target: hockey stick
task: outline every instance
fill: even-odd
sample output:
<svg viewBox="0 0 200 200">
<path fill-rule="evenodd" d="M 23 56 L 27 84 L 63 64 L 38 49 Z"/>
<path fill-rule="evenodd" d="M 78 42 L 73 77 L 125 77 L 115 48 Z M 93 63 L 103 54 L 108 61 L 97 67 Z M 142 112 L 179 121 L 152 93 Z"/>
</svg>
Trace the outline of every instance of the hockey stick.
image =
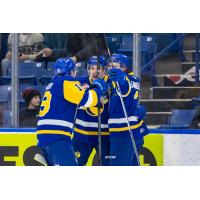
<svg viewBox="0 0 200 200">
<path fill-rule="evenodd" d="M 99 156 L 98 154 L 99 158 L 99 165 L 102 166 L 102 144 L 101 129 L 101 112 L 100 105 L 98 105 L 98 152 Z"/>
<path fill-rule="evenodd" d="M 132 143 L 134 149 L 134 153 L 135 153 L 138 165 L 139 166 L 140 166 L 139 155 L 137 149 L 135 140 L 131 129 L 130 124 L 128 117 L 127 111 L 123 100 L 121 90 L 118 82 L 116 82 L 117 87 L 118 89 L 119 95 L 123 110 L 126 120 L 126 121 L 129 131 Z"/>
<path fill-rule="evenodd" d="M 98 112 L 98 155 L 99 165 L 102 166 L 102 144 L 101 129 L 101 104 L 100 106 L 101 101 L 99 99 Z M 99 72 L 99 66 L 98 68 L 98 72 L 97 70 L 98 76 L 100 79 Z"/>
<path fill-rule="evenodd" d="M 76 120 L 78 109 L 78 104 L 75 111 L 75 113 L 73 121 L 72 134 L 74 134 L 74 128 L 76 124 Z"/>
<path fill-rule="evenodd" d="M 42 164 L 42 165 L 47 166 L 48 165 L 46 160 L 43 155 L 42 155 L 38 153 L 36 153 L 34 157 L 34 160 Z"/>
<path fill-rule="evenodd" d="M 129 133 L 133 147 L 135 155 L 137 159 L 138 166 L 140 166 L 139 155 L 137 149 L 135 140 L 130 126 L 130 122 L 129 121 L 127 112 L 124 102 L 121 91 L 121 89 L 118 82 L 116 82 L 117 87 L 119 95 L 123 110 L 126 120 L 127 125 L 129 130 Z M 104 35 L 106 45 L 107 51 L 110 57 L 111 57 L 111 53 L 106 39 L 105 34 Z"/>
</svg>

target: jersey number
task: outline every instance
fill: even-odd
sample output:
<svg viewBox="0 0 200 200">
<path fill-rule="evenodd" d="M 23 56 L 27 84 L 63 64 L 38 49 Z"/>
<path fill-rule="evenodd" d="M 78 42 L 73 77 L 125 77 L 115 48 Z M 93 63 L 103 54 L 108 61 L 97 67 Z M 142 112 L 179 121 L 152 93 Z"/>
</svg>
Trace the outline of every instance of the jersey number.
<svg viewBox="0 0 200 200">
<path fill-rule="evenodd" d="M 41 106 L 39 116 L 42 117 L 47 114 L 50 108 L 50 104 L 52 96 L 50 92 L 51 91 L 46 91 L 48 92 L 45 92 L 42 103 L 41 102 Z"/>
<path fill-rule="evenodd" d="M 138 99 L 139 95 L 139 92 L 137 90 L 134 95 L 134 99 Z"/>
<path fill-rule="evenodd" d="M 76 87 L 80 90 L 78 91 L 82 91 L 82 87 L 80 85 L 76 84 L 75 83 L 75 87 Z"/>
</svg>

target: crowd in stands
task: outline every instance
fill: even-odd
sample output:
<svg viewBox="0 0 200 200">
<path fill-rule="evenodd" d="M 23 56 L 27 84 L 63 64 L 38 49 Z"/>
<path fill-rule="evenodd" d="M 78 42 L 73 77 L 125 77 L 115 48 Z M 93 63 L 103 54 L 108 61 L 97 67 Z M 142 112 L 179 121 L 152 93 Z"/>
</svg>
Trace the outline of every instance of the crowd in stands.
<svg viewBox="0 0 200 200">
<path fill-rule="evenodd" d="M 99 34 L 81 33 L 77 34 L 55 33 L 48 33 L 44 34 L 38 33 L 19 33 L 19 61 L 21 62 L 29 60 L 38 62 L 41 61 L 54 61 L 60 58 L 68 56 L 72 57 L 75 62 L 86 61 L 93 55 L 102 55 L 107 54 L 107 49 L 105 41 L 104 34 Z M 12 35 L 14 34 L 9 34 L 8 39 L 7 48 L 7 52 L 4 59 L 1 62 L 1 75 L 6 76 L 7 72 L 11 67 L 12 50 L 11 47 Z"/>
<path fill-rule="evenodd" d="M 44 42 L 44 38 L 42 34 L 38 33 L 20 33 L 19 36 L 19 61 L 22 62 L 27 61 L 25 60 L 30 60 L 34 61 L 36 58 L 37 53 L 41 51 L 43 48 Z M 12 69 L 11 68 L 12 50 L 12 40 L 13 34 L 9 34 L 8 39 L 8 50 L 5 57 L 1 62 L 1 71 L 3 76 L 5 76 L 8 74 L 8 70 Z"/>
<path fill-rule="evenodd" d="M 124 41 L 119 42 L 117 34 L 113 37 L 107 37 L 107 41 L 106 43 L 105 36 L 107 34 L 89 33 L 19 33 L 19 66 L 24 69 L 29 67 L 28 62 L 37 63 L 37 68 L 40 69 L 39 74 L 31 74 L 41 78 L 35 81 L 32 76 L 32 82 L 38 81 L 38 84 L 44 86 L 41 90 L 32 86 L 20 88 L 20 98 L 22 107 L 20 107 L 20 119 L 19 123 L 20 127 L 36 127 L 38 108 L 38 102 L 43 94 L 44 88 L 51 79 L 53 72 L 50 68 L 47 69 L 47 65 L 52 67 L 53 63 L 59 58 L 70 56 L 75 62 L 86 62 L 91 56 L 95 55 L 99 56 L 100 55 L 108 56 L 107 42 L 109 43 L 109 48 L 111 51 L 116 48 L 123 50 Z M 11 78 L 10 79 L 11 71 L 12 47 L 12 40 L 13 34 L 4 33 L 0 35 L 0 86 L 6 80 L 6 84 L 10 84 Z M 4 111 L 12 109 L 4 103 L 10 103 L 11 99 L 7 102 L 7 99 L 3 100 L 0 99 L 0 127 L 2 127 L 5 120 Z M 196 128 L 200 127 L 200 116 L 198 111 L 191 124 L 191 127 Z M 152 58 L 154 52 L 154 47 L 149 54 L 145 56 L 146 61 Z M 127 41 L 128 46 L 125 45 L 126 51 L 130 46 L 131 42 Z M 27 81 L 20 76 L 20 80 L 23 84 Z M 157 49 L 161 49 L 163 48 L 157 41 Z M 172 39 L 176 38 L 177 34 L 171 34 Z M 124 38 L 129 37 L 130 39 L 130 35 L 126 34 Z M 7 78 L 1 80 L 2 76 Z M 156 40 L 160 40 L 159 35 Z M 46 70 L 47 70 L 44 74 L 42 70 Z M 40 77 L 43 75 L 49 75 L 44 77 Z M 144 38 L 147 35 L 143 34 Z M 175 45 L 175 50 L 178 48 Z M 35 83 L 31 85 L 38 85 Z M 21 65 L 25 64 L 25 66 Z"/>
<path fill-rule="evenodd" d="M 79 33 L 75 34 L 71 33 L 70 34 L 62 33 L 48 33 L 44 34 L 38 33 L 19 33 L 19 66 L 24 63 L 29 62 L 44 63 L 53 62 L 60 58 L 69 56 L 76 62 L 86 62 L 91 56 L 96 55 L 107 55 L 108 53 L 104 34 Z M 36 118 L 38 111 L 38 105 L 37 105 L 41 98 L 40 91 L 35 90 L 31 85 L 27 90 L 21 91 L 24 100 L 23 107 L 20 111 L 19 127 L 35 127 L 36 123 Z M 7 46 L 1 49 L 1 53 L 6 50 L 4 57 L 1 55 L 2 61 L 1 59 L 0 74 L 1 78 L 3 77 L 10 76 L 11 72 L 12 46 L 12 41 L 13 33 L 7 35 Z M 44 77 L 48 79 L 43 79 L 45 85 L 52 79 Z M 2 114 L 5 108 L 0 106 L 0 115 L 4 115 Z M 4 36 L 4 45 L 5 43 L 5 34 L 1 34 L 1 36 Z M 3 123 L 3 119 L 1 124 L 0 120 L 0 127 Z M 1 120 L 3 116 L 0 116 Z"/>
</svg>

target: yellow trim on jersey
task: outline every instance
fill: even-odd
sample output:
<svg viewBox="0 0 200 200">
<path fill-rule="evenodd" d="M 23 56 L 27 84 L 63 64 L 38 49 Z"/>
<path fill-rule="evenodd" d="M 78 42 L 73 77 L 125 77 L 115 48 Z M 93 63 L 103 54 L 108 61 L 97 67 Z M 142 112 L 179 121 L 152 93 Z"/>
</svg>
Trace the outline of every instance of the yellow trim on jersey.
<svg viewBox="0 0 200 200">
<path fill-rule="evenodd" d="M 76 128 L 74 128 L 74 132 L 75 131 L 81 134 L 88 135 L 98 135 L 98 132 L 94 131 L 86 131 Z M 109 135 L 109 132 L 101 132 L 101 135 Z"/>
<path fill-rule="evenodd" d="M 128 75 L 133 76 L 134 74 L 134 72 L 130 72 L 129 74 L 128 72 Z"/>
<path fill-rule="evenodd" d="M 97 93 L 93 90 L 90 90 L 91 94 L 92 92 L 92 96 L 93 100 L 92 103 L 90 107 L 93 107 L 97 105 L 98 101 Z"/>
<path fill-rule="evenodd" d="M 109 132 L 115 132 L 126 131 L 130 129 L 127 127 L 123 127 L 121 128 L 111 128 L 110 127 Z M 137 124 L 130 127 L 131 129 L 135 129 L 139 127 L 143 124 L 144 121 L 142 120 L 141 119 L 140 123 Z"/>
<path fill-rule="evenodd" d="M 85 91 L 84 87 L 83 89 L 82 87 L 78 81 L 69 81 L 65 80 L 63 84 L 63 88 L 64 98 L 68 101 L 70 102 L 78 105 L 81 101 L 84 95 Z"/>
<path fill-rule="evenodd" d="M 126 75 L 126 79 L 128 83 L 129 87 L 128 92 L 126 94 L 122 94 L 122 97 L 126 97 L 130 94 L 131 90 L 130 81 Z"/>
<path fill-rule="evenodd" d="M 92 106 L 86 109 L 86 113 L 91 116 L 96 117 L 98 116 L 98 107 L 93 106 L 92 108 Z M 101 103 L 102 107 L 100 110 L 101 113 L 103 113 L 104 109 L 104 104 L 101 99 L 99 103 Z"/>
<path fill-rule="evenodd" d="M 112 83 L 113 88 L 116 88 L 116 84 L 113 80 Z"/>
<path fill-rule="evenodd" d="M 89 81 L 91 85 L 93 81 L 92 78 L 89 77 Z"/>
<path fill-rule="evenodd" d="M 137 90 L 134 95 L 134 99 L 138 99 L 139 95 L 139 92 Z"/>
<path fill-rule="evenodd" d="M 108 76 L 106 75 L 104 75 L 103 79 L 106 83 L 108 80 Z"/>
<path fill-rule="evenodd" d="M 70 137 L 73 135 L 71 133 L 59 130 L 39 130 L 35 133 L 40 134 L 58 134 L 65 135 Z"/>
<path fill-rule="evenodd" d="M 126 94 L 122 94 L 122 97 L 126 97 L 130 94 L 131 90 L 130 81 L 126 75 L 126 80 L 128 83 L 128 88 L 129 86 L 128 91 Z M 119 94 L 120 96 L 118 89 L 116 87 L 116 91 L 119 97 Z"/>
</svg>

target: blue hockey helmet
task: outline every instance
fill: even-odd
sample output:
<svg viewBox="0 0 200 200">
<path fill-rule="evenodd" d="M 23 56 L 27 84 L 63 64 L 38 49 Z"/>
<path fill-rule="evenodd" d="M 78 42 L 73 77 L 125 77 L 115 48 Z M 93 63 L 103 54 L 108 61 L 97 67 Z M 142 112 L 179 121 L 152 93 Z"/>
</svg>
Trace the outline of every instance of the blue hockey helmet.
<svg viewBox="0 0 200 200">
<path fill-rule="evenodd" d="M 121 65 L 121 66 L 125 67 L 123 66 L 128 67 L 129 63 L 128 58 L 126 55 L 120 53 L 118 54 L 112 54 L 110 61 L 113 62 L 120 63 Z"/>
<path fill-rule="evenodd" d="M 54 67 L 55 75 L 71 75 L 71 71 L 75 69 L 75 65 L 74 61 L 70 58 L 60 58 L 55 62 Z"/>
<path fill-rule="evenodd" d="M 88 68 L 93 65 L 95 65 L 99 66 L 99 65 L 98 57 L 97 56 L 93 56 L 88 60 L 87 65 Z"/>
<path fill-rule="evenodd" d="M 106 67 L 107 65 L 107 59 L 103 56 L 99 56 L 98 61 L 99 59 L 99 66 L 102 67 Z"/>
</svg>

